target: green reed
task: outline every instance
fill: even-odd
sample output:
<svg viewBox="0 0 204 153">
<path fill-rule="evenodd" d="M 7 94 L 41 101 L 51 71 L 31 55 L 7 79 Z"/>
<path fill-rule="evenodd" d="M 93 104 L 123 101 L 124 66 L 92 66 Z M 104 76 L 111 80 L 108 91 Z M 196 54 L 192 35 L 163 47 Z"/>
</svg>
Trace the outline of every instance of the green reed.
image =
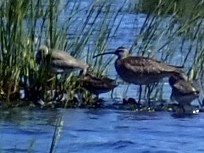
<svg viewBox="0 0 204 153">
<path fill-rule="evenodd" d="M 33 0 L 29 1 L 23 0 L 18 1 L 12 0 L 1 2 L 0 20 L 1 24 L 0 33 L 1 54 L 0 67 L 0 82 L 1 98 L 8 102 L 4 105 L 13 106 L 17 104 L 11 101 L 18 99 L 18 91 L 23 87 L 28 89 L 31 93 L 29 97 L 31 101 L 33 97 L 40 95 L 45 98 L 48 90 L 58 90 L 60 85 L 56 82 L 55 75 L 51 73 L 47 67 L 39 68 L 35 61 L 35 53 L 40 45 L 45 44 L 49 47 L 64 50 L 68 52 L 75 57 L 85 61 L 90 64 L 96 73 L 100 74 L 104 72 L 111 58 L 108 60 L 106 65 L 102 67 L 98 66 L 98 61 L 95 62 L 92 58 L 93 55 L 102 51 L 106 50 L 107 44 L 110 38 L 110 33 L 114 34 L 118 28 L 111 30 L 119 13 L 111 13 L 115 10 L 111 7 L 111 3 L 105 2 L 92 1 L 87 7 L 81 7 L 81 2 L 78 0 L 74 2 L 66 1 L 63 3 L 59 0 L 50 0 L 46 3 L 42 0 Z M 77 74 L 72 77 L 68 77 L 64 83 L 61 83 L 62 88 L 66 90 L 70 98 L 73 98 L 75 88 L 78 88 L 76 76 Z M 65 13 L 63 22 L 61 18 L 64 11 L 69 11 L 69 13 Z M 79 15 L 83 10 L 87 10 L 83 17 Z M 76 21 L 81 17 L 80 22 Z M 71 8 L 71 10 L 66 10 L 67 8 Z M 97 71 L 95 71 L 95 67 L 97 67 Z"/>
<path fill-rule="evenodd" d="M 93 55 L 100 53 L 105 52 L 108 48 L 112 39 L 116 34 L 125 15 L 125 11 L 133 13 L 137 13 L 142 12 L 147 14 L 145 21 L 137 34 L 130 49 L 134 54 L 156 58 L 165 62 L 184 66 L 187 73 L 191 79 L 199 79 L 204 89 L 203 60 L 203 42 L 203 2 L 190 2 L 192 10 L 185 2 L 185 6 L 181 1 L 160 0 L 148 1 L 144 0 L 137 3 L 126 1 L 120 7 L 116 7 L 109 2 L 105 1 L 91 1 L 86 7 L 81 7 L 80 0 L 73 1 L 51 0 L 45 3 L 43 0 L 30 0 L 32 1 L 22 0 L 19 1 L 11 0 L 1 2 L 0 19 L 1 24 L 0 31 L 0 98 L 4 100 L 6 105 L 15 106 L 18 95 L 19 89 L 23 87 L 28 89 L 31 93 L 29 100 L 39 95 L 49 100 L 47 90 L 58 90 L 61 88 L 66 91 L 69 99 L 62 103 L 63 107 L 72 107 L 75 93 L 82 92 L 86 105 L 92 100 L 91 95 L 82 89 L 78 84 L 77 73 L 73 73 L 70 77 L 66 76 L 62 83 L 57 81 L 54 74 L 50 73 L 47 67 L 40 69 L 35 61 L 35 53 L 41 44 L 47 44 L 49 48 L 54 48 L 66 51 L 75 57 L 84 61 L 91 65 L 91 70 L 99 76 L 105 74 L 109 64 L 113 62 L 113 57 L 108 57 L 105 62 L 102 57 L 96 59 L 92 59 Z M 162 98 L 162 84 L 156 84 L 149 87 L 154 94 L 154 98 Z M 178 53 L 182 55 L 179 59 L 179 63 L 173 63 L 175 57 Z M 82 11 L 86 13 L 79 15 Z M 124 7 L 129 5 L 129 9 Z M 123 11 L 123 16 L 119 13 Z"/>
</svg>

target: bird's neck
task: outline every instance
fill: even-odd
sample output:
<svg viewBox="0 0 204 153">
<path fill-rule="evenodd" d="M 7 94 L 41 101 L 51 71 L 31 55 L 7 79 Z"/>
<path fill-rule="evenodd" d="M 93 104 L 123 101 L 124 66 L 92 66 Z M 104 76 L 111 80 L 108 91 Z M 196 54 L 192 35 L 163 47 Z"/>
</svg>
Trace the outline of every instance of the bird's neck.
<svg viewBox="0 0 204 153">
<path fill-rule="evenodd" d="M 120 60 L 128 57 L 128 54 L 124 54 L 122 55 L 118 55 L 117 60 Z"/>
<path fill-rule="evenodd" d="M 118 57 L 115 61 L 114 65 L 115 63 L 115 68 L 117 72 L 121 72 L 119 70 L 120 60 L 122 60 Z"/>
</svg>

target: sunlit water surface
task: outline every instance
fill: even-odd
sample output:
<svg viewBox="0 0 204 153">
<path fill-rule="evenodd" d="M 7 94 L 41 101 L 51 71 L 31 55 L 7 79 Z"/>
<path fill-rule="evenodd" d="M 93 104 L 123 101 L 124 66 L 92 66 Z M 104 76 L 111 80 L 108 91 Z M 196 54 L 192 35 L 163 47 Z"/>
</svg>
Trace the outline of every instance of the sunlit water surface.
<svg viewBox="0 0 204 153">
<path fill-rule="evenodd" d="M 14 152 L 17 153 L 31 152 L 40 153 L 44 153 L 49 152 L 55 127 L 56 121 L 61 115 L 62 117 L 60 135 L 55 148 L 56 153 L 94 153 L 98 152 L 103 153 L 204 153 L 204 136 L 203 132 L 204 120 L 204 114 L 202 113 L 197 115 L 179 118 L 174 117 L 171 113 L 165 112 L 141 113 L 130 111 L 118 110 L 100 109 L 96 110 L 88 109 L 69 109 L 65 110 L 61 109 L 53 110 L 30 110 L 14 109 L 16 110 L 4 111 L 1 112 L 0 125 L 0 151 L 6 153 Z"/>
</svg>

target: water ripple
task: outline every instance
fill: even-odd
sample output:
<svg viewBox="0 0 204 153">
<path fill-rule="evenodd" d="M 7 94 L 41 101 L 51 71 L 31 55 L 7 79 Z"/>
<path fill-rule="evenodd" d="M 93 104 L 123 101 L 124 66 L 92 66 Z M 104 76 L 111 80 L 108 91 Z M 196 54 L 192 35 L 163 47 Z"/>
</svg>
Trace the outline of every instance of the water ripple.
<svg viewBox="0 0 204 153">
<path fill-rule="evenodd" d="M 4 153 L 27 153 L 30 151 L 27 149 L 13 148 L 7 148 L 9 149 L 4 149 Z"/>
<path fill-rule="evenodd" d="M 119 140 L 111 144 L 112 145 L 114 149 L 119 149 L 127 147 L 130 147 L 130 145 L 134 145 L 135 143 L 133 141 L 127 140 Z"/>
<path fill-rule="evenodd" d="M 189 153 L 193 152 L 200 153 L 204 152 L 203 140 L 204 136 L 202 135 L 204 122 L 204 113 L 199 114 L 199 117 L 174 119 L 169 113 L 158 112 L 156 113 L 139 113 L 131 111 L 113 110 L 101 110 L 71 109 L 69 110 L 64 110 L 62 115 L 64 122 L 62 130 L 57 147 L 57 152 L 64 153 L 68 152 L 83 153 L 94 153 L 100 151 L 100 153 L 122 153 L 126 152 L 130 153 L 134 152 L 141 153 L 180 153 L 182 152 Z M 45 152 L 50 146 L 53 134 L 54 128 L 49 122 L 43 122 L 48 124 L 42 126 L 42 122 L 39 118 L 43 117 L 43 113 L 38 111 L 30 113 L 35 116 L 32 120 L 28 117 L 18 115 L 18 125 L 12 117 L 10 121 L 5 121 L 4 116 L 0 122 L 0 135 L 3 141 L 0 142 L 3 152 L 28 152 L 29 145 L 33 141 L 34 143 L 33 148 L 34 152 L 42 151 Z M 51 124 L 55 120 L 48 118 L 53 115 L 53 112 L 45 112 L 44 120 L 51 120 Z M 29 116 L 29 112 L 25 112 L 21 115 Z"/>
</svg>

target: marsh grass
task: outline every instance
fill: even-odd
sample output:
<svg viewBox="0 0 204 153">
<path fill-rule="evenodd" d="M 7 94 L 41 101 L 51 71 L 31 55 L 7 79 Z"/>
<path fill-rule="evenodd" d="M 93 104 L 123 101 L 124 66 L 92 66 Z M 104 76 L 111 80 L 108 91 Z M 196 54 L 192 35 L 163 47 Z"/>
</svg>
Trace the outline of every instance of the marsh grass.
<svg viewBox="0 0 204 153">
<path fill-rule="evenodd" d="M 18 96 L 20 88 L 26 88 L 30 93 L 26 99 L 35 101 L 34 97 L 46 97 L 46 90 L 55 90 L 60 88 L 54 74 L 50 73 L 48 67 L 40 68 L 35 61 L 35 53 L 39 46 L 46 43 L 51 48 L 55 48 L 67 51 L 73 56 L 83 60 L 93 66 L 92 69 L 99 75 L 105 72 L 107 66 L 110 62 L 111 58 L 104 65 L 100 64 L 101 60 L 93 61 L 92 56 L 97 53 L 102 52 L 107 49 L 107 44 L 110 38 L 117 30 L 114 26 L 115 21 L 121 8 L 115 10 L 109 2 L 103 2 L 93 1 L 85 7 L 81 6 L 81 2 L 79 0 L 72 2 L 70 1 L 64 2 L 60 0 L 49 0 L 46 4 L 43 0 L 31 1 L 22 0 L 20 1 L 9 0 L 1 3 L 0 20 L 1 24 L 0 33 L 0 45 L 1 49 L 0 74 L 0 81 L 1 97 L 5 102 L 5 106 L 15 106 L 14 102 L 19 98 Z M 63 84 L 61 83 L 62 88 L 66 90 L 70 99 L 74 98 L 74 88 L 76 88 L 76 77 L 70 77 Z M 91 97 L 89 93 L 85 98 Z M 86 14 L 81 15 L 82 10 Z M 64 107 L 68 106 L 67 101 L 64 106 Z M 113 10 L 117 12 L 113 14 Z M 87 92 L 83 93 L 86 95 Z"/>
<path fill-rule="evenodd" d="M 99 76 L 108 74 L 106 72 L 113 60 L 113 57 L 109 57 L 105 60 L 101 57 L 94 59 L 91 57 L 96 54 L 105 52 L 106 50 L 111 49 L 110 44 L 119 29 L 126 12 L 137 13 L 146 13 L 145 20 L 139 29 L 135 38 L 130 47 L 131 53 L 143 56 L 153 57 L 164 62 L 184 66 L 187 73 L 190 79 L 199 80 L 203 88 L 204 73 L 203 72 L 203 39 L 203 1 L 195 2 L 189 0 L 191 7 L 185 2 L 186 6 L 180 1 L 163 1 L 159 0 L 149 1 L 143 0 L 138 3 L 132 1 L 131 4 L 126 0 L 118 7 L 107 1 L 92 1 L 84 6 L 80 0 L 73 1 L 51 0 L 47 2 L 40 0 L 30 0 L 32 1 L 22 0 L 19 1 L 11 0 L 1 2 L 0 21 L 1 22 L 0 33 L 0 98 L 4 101 L 3 105 L 12 106 L 16 105 L 15 101 L 20 98 L 18 96 L 20 88 L 26 88 L 30 93 L 26 99 L 32 102 L 34 97 L 46 97 L 47 90 L 56 90 L 63 89 L 67 94 L 68 100 L 62 103 L 62 107 L 72 107 L 74 97 L 77 91 L 81 91 L 77 83 L 77 72 L 66 79 L 63 83 L 59 83 L 56 79 L 54 74 L 50 73 L 46 67 L 40 69 L 35 60 L 35 53 L 41 44 L 46 44 L 51 48 L 61 49 L 69 53 L 73 56 L 86 62 L 91 65 L 91 70 Z M 156 84 L 148 87 L 152 90 L 145 90 L 144 96 L 151 94 L 146 91 L 151 91 L 152 98 L 162 98 L 162 84 Z M 82 92 L 85 104 L 92 100 L 90 93 L 84 91 Z"/>
</svg>

